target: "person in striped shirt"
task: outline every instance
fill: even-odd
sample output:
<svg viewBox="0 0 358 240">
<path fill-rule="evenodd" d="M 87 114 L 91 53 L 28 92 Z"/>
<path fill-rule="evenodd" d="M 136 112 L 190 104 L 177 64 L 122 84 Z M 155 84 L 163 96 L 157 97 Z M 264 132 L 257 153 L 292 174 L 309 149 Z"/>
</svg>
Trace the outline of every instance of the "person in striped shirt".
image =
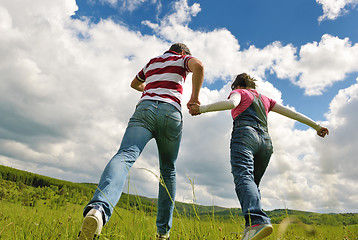
<svg viewBox="0 0 358 240">
<path fill-rule="evenodd" d="M 152 58 L 134 78 L 131 83 L 131 87 L 143 93 L 130 120 L 118 151 L 109 162 L 103 172 L 99 182 L 98 188 L 95 192 L 93 197 L 84 209 L 83 213 L 85 217 L 78 238 L 81 240 L 98 238 L 103 226 L 109 220 L 113 212 L 113 208 L 120 199 L 128 172 L 141 153 L 148 141 L 154 138 L 158 148 L 160 172 L 160 180 L 158 196 L 157 227 L 156 239 L 169 239 L 169 233 L 171 228 L 176 189 L 176 170 L 175 165 L 181 140 L 182 130 L 182 101 L 183 85 L 189 72 L 192 72 L 192 93 L 186 107 L 199 104 L 199 94 L 204 78 L 204 67 L 200 60 L 192 56 L 188 47 L 182 43 L 175 43 L 162 55 Z"/>
</svg>

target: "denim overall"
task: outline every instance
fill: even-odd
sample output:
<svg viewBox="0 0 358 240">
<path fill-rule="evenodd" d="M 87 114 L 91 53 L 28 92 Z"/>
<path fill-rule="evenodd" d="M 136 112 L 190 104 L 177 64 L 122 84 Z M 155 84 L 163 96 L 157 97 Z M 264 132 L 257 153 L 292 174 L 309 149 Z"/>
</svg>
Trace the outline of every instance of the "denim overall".
<svg viewBox="0 0 358 240">
<path fill-rule="evenodd" d="M 259 188 L 259 184 L 268 165 L 273 151 L 272 143 L 267 128 L 267 117 L 263 103 L 260 99 L 261 95 L 258 98 L 251 92 L 254 97 L 252 104 L 234 120 L 230 147 L 231 153 L 231 161 L 232 173 L 234 178 L 235 190 L 240 202 L 242 210 L 246 223 L 246 227 L 258 224 L 268 224 L 272 221 L 262 209 L 260 201 L 261 197 Z"/>
</svg>

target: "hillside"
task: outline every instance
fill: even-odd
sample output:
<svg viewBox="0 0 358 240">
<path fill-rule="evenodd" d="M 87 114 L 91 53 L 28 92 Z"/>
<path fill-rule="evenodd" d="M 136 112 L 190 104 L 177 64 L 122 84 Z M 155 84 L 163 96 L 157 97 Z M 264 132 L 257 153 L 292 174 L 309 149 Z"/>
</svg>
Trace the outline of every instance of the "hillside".
<svg viewBox="0 0 358 240">
<path fill-rule="evenodd" d="M 96 184 L 90 183 L 76 183 L 52 178 L 0 165 L 0 200 L 12 202 L 21 202 L 21 205 L 35 207 L 38 203 L 46 204 L 51 207 L 56 208 L 63 206 L 69 203 L 84 205 L 88 202 L 96 188 Z M 277 209 L 272 211 L 266 211 L 271 218 L 273 223 L 278 223 L 288 216 L 297 216 L 303 223 L 310 224 L 343 225 L 347 225 L 358 224 L 358 214 L 347 213 L 345 214 L 323 214 L 286 209 Z M 201 218 L 209 218 L 215 215 L 215 218 L 228 219 L 243 217 L 239 208 L 227 208 L 216 206 L 207 206 L 178 202 L 176 202 L 176 209 L 175 214 L 186 216 Z M 127 209 L 139 209 L 151 215 L 155 215 L 157 210 L 156 204 L 157 199 L 148 198 L 143 196 L 131 195 L 123 193 L 117 207 Z"/>
</svg>

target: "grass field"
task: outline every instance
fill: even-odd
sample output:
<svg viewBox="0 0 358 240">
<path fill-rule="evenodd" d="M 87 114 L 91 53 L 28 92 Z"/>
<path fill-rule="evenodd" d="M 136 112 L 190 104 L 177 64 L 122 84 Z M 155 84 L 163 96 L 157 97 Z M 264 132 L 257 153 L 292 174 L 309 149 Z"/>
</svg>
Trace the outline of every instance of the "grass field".
<svg viewBox="0 0 358 240">
<path fill-rule="evenodd" d="M 45 201 L 38 203 L 36 207 L 23 206 L 18 203 L 10 203 L 6 201 L 0 201 L 0 240 L 11 240 L 34 239 L 32 240 L 47 239 L 76 239 L 79 230 L 82 223 L 82 212 L 83 206 L 75 204 L 67 204 L 56 209 L 49 207 Z M 171 233 L 171 240 L 201 239 L 216 240 L 241 239 L 244 227 L 242 218 L 235 218 L 223 220 L 218 219 L 214 216 L 208 216 L 204 219 L 200 220 L 196 217 L 177 216 L 173 219 L 173 227 Z M 150 213 L 139 210 L 133 209 L 129 211 L 122 208 L 116 208 L 116 212 L 113 216 L 110 221 L 103 229 L 100 239 L 148 240 L 153 239 L 156 231 L 154 213 Z M 346 240 L 358 239 L 358 225 L 343 226 L 303 225 L 302 223 L 288 224 L 284 235 L 279 238 L 278 234 L 280 225 L 274 223 L 274 233 L 266 239 L 316 239 L 320 240 L 329 239 L 348 239 Z"/>
</svg>

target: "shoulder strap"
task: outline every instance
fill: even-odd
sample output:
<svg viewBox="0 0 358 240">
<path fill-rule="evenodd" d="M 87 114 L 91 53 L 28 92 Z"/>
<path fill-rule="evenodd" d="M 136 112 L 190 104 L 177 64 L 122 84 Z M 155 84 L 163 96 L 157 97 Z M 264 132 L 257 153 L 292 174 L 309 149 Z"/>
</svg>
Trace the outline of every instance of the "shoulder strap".
<svg viewBox="0 0 358 240">
<path fill-rule="evenodd" d="M 266 111 L 264 105 L 261 100 L 261 95 L 260 93 L 258 97 L 253 93 L 254 92 L 248 91 L 253 95 L 254 99 L 252 103 L 258 117 L 261 125 L 267 127 L 267 118 Z"/>
</svg>

